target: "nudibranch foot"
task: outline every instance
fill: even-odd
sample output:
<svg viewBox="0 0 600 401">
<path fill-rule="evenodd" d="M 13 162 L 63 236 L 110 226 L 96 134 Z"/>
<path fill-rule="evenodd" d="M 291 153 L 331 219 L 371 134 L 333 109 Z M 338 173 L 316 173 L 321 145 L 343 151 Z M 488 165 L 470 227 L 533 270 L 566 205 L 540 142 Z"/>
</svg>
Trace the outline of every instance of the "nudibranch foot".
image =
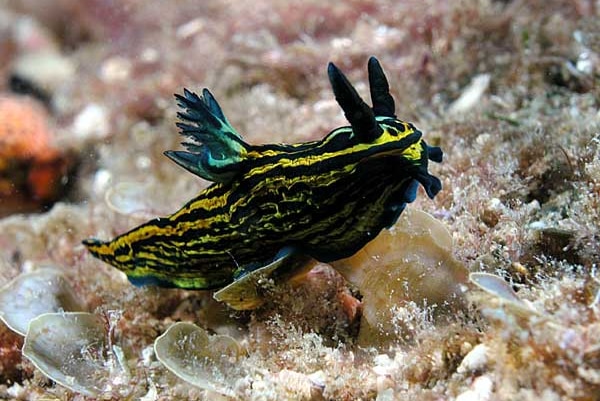
<svg viewBox="0 0 600 401">
<path fill-rule="evenodd" d="M 265 280 L 271 279 L 282 280 L 301 274 L 305 271 L 313 267 L 315 261 L 306 255 L 297 253 L 292 249 L 284 248 L 272 262 L 266 265 L 247 271 L 240 272 L 232 283 L 215 292 L 213 296 L 215 300 L 226 303 L 231 308 L 237 310 L 244 310 L 255 309 L 265 301 L 261 289 L 264 285 Z"/>
</svg>

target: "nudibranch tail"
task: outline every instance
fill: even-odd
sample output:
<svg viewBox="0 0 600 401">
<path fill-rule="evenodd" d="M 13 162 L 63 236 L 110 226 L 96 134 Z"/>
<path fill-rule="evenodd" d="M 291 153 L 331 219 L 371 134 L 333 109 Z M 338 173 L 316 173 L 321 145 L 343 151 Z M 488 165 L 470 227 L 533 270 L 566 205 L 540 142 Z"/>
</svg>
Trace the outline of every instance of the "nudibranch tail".
<svg viewBox="0 0 600 401">
<path fill-rule="evenodd" d="M 82 243 L 93 256 L 105 262 L 115 266 L 115 257 L 114 250 L 111 246 L 109 241 L 103 241 L 93 238 L 83 239 Z"/>
<path fill-rule="evenodd" d="M 181 134 L 190 138 L 199 144 L 184 142 L 183 145 L 191 152 L 179 151 L 167 151 L 163 153 L 180 166 L 201 177 L 214 182 L 227 182 L 240 171 L 240 163 L 244 160 L 248 147 L 241 136 L 228 122 L 216 100 L 208 90 L 204 89 L 201 97 L 184 88 L 184 95 L 175 94 L 179 106 L 185 110 L 177 114 L 180 119 L 187 122 L 180 122 L 176 124 L 180 129 Z"/>
<path fill-rule="evenodd" d="M 136 286 L 155 285 L 163 287 L 190 289 L 205 289 L 220 288 L 231 281 L 231 274 L 225 270 L 212 269 L 202 270 L 202 265 L 193 267 L 168 263 L 163 259 L 161 264 L 159 247 L 155 249 L 156 255 L 143 255 L 144 250 L 134 250 L 134 246 L 139 246 L 140 242 L 129 237 L 137 235 L 136 229 L 115 238 L 111 241 L 102 241 L 94 238 L 82 240 L 83 244 L 93 256 L 125 273 L 129 281 Z M 163 249 L 161 257 L 165 258 L 167 250 Z"/>
</svg>

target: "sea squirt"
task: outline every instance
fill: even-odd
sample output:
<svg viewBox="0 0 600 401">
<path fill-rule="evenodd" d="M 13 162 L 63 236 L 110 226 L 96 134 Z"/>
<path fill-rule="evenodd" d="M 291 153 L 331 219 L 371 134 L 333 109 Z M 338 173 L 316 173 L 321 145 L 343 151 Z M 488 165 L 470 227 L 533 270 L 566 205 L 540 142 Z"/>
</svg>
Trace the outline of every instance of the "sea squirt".
<svg viewBox="0 0 600 401">
<path fill-rule="evenodd" d="M 419 306 L 434 306 L 440 313 L 461 304 L 463 291 L 468 281 L 468 270 L 452 256 L 452 237 L 443 223 L 422 211 L 409 209 L 403 213 L 396 224 L 388 230 L 383 230 L 376 239 L 369 243 L 352 257 L 333 262 L 332 266 L 360 291 L 362 296 L 363 312 L 358 342 L 362 345 L 382 345 L 397 338 L 403 331 L 394 316 L 398 309 L 413 301 Z"/>
</svg>

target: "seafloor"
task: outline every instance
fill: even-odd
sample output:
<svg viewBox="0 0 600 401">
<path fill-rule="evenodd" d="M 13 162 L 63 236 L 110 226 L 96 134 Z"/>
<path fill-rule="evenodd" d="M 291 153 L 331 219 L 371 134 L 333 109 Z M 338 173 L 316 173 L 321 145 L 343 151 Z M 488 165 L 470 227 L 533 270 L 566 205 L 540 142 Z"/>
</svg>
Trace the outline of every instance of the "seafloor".
<svg viewBox="0 0 600 401">
<path fill-rule="evenodd" d="M 51 147 L 63 155 L 65 166 L 57 198 L 39 203 L 16 190 L 0 200 L 0 284 L 49 265 L 63 273 L 85 310 L 105 318 L 110 341 L 123 351 L 120 368 L 109 372 L 111 383 L 96 396 L 103 399 L 397 400 L 600 400 L 600 117 L 600 1 L 592 0 L 345 1 L 287 0 L 230 1 L 0 0 L 0 96 L 14 96 L 15 91 L 32 93 L 43 102 Z M 448 308 L 415 298 L 400 305 L 377 305 L 391 311 L 395 329 L 384 339 L 358 340 L 362 295 L 329 266 L 319 266 L 300 283 L 267 288 L 268 300 L 255 311 L 235 312 L 212 300 L 212 292 L 132 286 L 121 272 L 91 257 L 80 242 L 86 237 L 111 238 L 151 218 L 173 212 L 209 184 L 178 167 L 161 153 L 179 147 L 173 93 L 209 87 L 232 123 L 250 144 L 319 140 L 331 130 L 346 123 L 330 89 L 325 68 L 330 60 L 344 70 L 362 95 L 367 95 L 366 61 L 376 55 L 388 75 L 399 118 L 417 125 L 428 142 L 444 149 L 444 162 L 429 167 L 444 185 L 433 201 L 422 192 L 409 208 L 428 212 L 447 227 L 452 236 L 454 258 L 471 272 L 490 272 L 508 282 L 523 304 L 464 285 L 463 302 Z M 232 368 L 219 372 L 216 389 L 203 389 L 178 378 L 158 361 L 151 345 L 175 321 L 193 322 L 209 332 L 233 336 L 243 352 Z M 0 324 L 0 398 L 24 400 L 79 400 L 90 398 L 52 382 L 21 354 L 23 338 Z M 1 137 L 28 125 L 3 113 L 0 127 L 17 127 Z M 19 156 L 0 151 L 0 168 Z M 27 156 L 31 166 L 43 159 L 43 152 Z M 402 242 L 390 248 L 402 256 Z M 0 177 L 9 183 L 14 169 Z"/>
</svg>

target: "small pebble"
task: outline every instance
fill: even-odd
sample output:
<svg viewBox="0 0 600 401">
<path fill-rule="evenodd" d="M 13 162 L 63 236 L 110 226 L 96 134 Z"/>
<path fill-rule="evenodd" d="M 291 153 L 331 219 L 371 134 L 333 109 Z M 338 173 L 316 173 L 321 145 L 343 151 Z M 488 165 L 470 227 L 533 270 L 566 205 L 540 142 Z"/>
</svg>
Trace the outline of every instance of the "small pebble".
<svg viewBox="0 0 600 401">
<path fill-rule="evenodd" d="M 82 139 L 89 138 L 93 138 L 100 139 L 106 137 L 109 132 L 108 112 L 102 106 L 95 104 L 89 104 L 77 115 L 72 126 L 72 130 L 76 136 Z"/>
<path fill-rule="evenodd" d="M 457 369 L 457 373 L 463 373 L 479 371 L 486 367 L 488 360 L 489 347 L 483 344 L 478 344 L 464 357 L 460 365 Z"/>
<path fill-rule="evenodd" d="M 456 401 L 487 401 L 491 399 L 493 387 L 493 382 L 490 377 L 486 376 L 481 376 L 474 380 L 472 384 L 470 389 L 462 393 L 456 397 Z"/>
</svg>

